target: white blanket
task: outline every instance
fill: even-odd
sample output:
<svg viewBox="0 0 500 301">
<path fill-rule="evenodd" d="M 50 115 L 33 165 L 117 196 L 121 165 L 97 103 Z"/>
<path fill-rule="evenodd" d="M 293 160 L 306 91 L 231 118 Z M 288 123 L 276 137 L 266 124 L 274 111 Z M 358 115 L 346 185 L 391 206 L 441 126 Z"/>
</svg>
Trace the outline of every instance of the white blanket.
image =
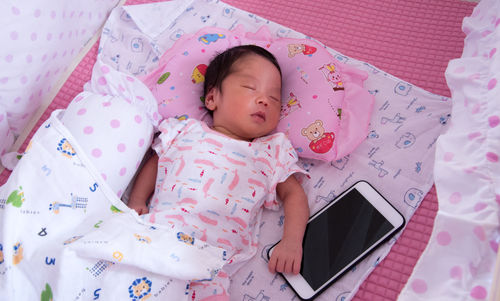
<svg viewBox="0 0 500 301">
<path fill-rule="evenodd" d="M 313 214 L 337 195 L 359 180 L 366 180 L 376 188 L 409 220 L 432 185 L 435 144 L 437 138 L 446 127 L 450 116 L 450 102 L 448 98 L 432 94 L 388 74 L 370 65 L 348 57 L 328 48 L 330 52 L 340 60 L 370 73 L 365 86 L 376 98 L 370 133 L 365 141 L 351 154 L 338 161 L 326 163 L 313 160 L 302 160 L 301 164 L 312 175 L 303 182 Z M 300 33 L 217 1 L 172 1 L 168 2 L 118 8 L 113 11 L 103 31 L 98 58 L 100 62 L 129 75 L 141 75 L 154 68 L 159 56 L 184 33 L 193 33 L 205 26 L 214 26 L 231 29 L 238 24 L 243 24 L 248 31 L 255 31 L 265 23 L 276 37 L 281 36 L 304 38 Z M 234 275 L 230 290 L 232 300 L 282 300 L 294 298 L 294 293 L 278 274 L 270 274 L 267 269 L 266 250 L 281 237 L 284 213 L 264 211 L 260 236 L 260 254 Z M 45 197 L 52 201 L 69 199 L 71 195 L 89 198 L 89 191 L 97 181 L 88 174 L 98 174 L 97 167 L 86 163 L 79 171 L 86 174 L 87 180 L 83 181 L 74 174 L 65 174 L 62 170 L 59 179 L 37 185 L 46 174 L 53 171 L 47 169 L 45 156 L 55 157 L 46 150 L 40 150 L 34 167 L 24 163 L 17 167 L 8 187 L 0 189 L 3 198 L 21 186 L 28 201 L 28 186 L 36 185 L 36 196 L 44 190 L 51 193 Z M 5 250 L 15 244 L 17 237 L 11 233 L 31 233 L 34 241 L 45 245 L 44 238 L 38 235 L 49 223 L 32 222 L 34 216 L 53 213 L 46 208 L 35 214 L 31 213 L 26 200 L 26 208 L 13 208 L 10 204 L 6 205 L 9 211 L 0 209 L 3 216 L 0 240 Z M 316 300 L 340 300 L 352 297 L 362 282 L 379 262 L 386 256 L 396 238 L 385 244 L 322 294 Z M 3 287 L 21 287 L 33 274 L 26 270 L 20 279 L 10 278 L 11 273 L 23 264 L 13 266 L 12 251 L 8 252 L 4 265 L 0 264 L 0 276 L 7 280 Z M 58 221 L 62 232 L 67 230 L 66 238 L 87 234 L 101 219 L 87 220 L 83 217 L 87 230 L 81 228 L 81 223 L 73 217 Z M 48 279 L 68 285 L 69 280 L 57 271 L 48 277 L 44 276 L 28 280 L 40 293 Z M 97 276 L 96 284 L 111 286 L 106 281 L 115 277 L 112 269 L 126 265 L 110 265 Z M 162 292 L 168 277 L 159 277 L 152 281 L 152 292 Z M 44 268 L 46 256 L 49 263 L 57 254 L 43 251 L 37 255 Z M 109 193 L 110 203 L 124 211 L 118 200 Z M 129 263 L 143 266 L 142 256 L 135 256 Z M 67 207 L 60 207 L 59 218 L 68 211 L 81 212 L 82 209 L 71 210 Z M 155 261 L 162 260 L 165 253 L 159 252 L 152 257 Z M 22 219 L 12 212 L 21 211 L 31 219 Z M 104 206 L 100 214 L 109 213 L 109 203 L 103 202 Z M 99 260 L 95 259 L 85 266 L 92 270 Z M 99 189 L 108 190 L 105 183 L 99 182 Z M 26 249 L 25 260 L 32 257 Z M 57 292 L 61 291 L 63 284 L 57 284 Z M 73 298 L 77 295 L 73 293 L 63 295 Z M 94 293 L 95 289 L 88 288 L 86 292 Z M 78 250 L 73 254 L 85 254 Z M 128 283 L 142 277 L 137 276 Z"/>
<path fill-rule="evenodd" d="M 182 300 L 187 298 L 188 283 L 192 280 L 209 279 L 224 263 L 225 251 L 199 241 L 187 240 L 188 236 L 183 233 L 176 233 L 159 225 L 153 226 L 142 222 L 134 211 L 127 208 L 113 193 L 84 153 L 78 143 L 58 119 L 59 111 L 55 111 L 49 120 L 44 123 L 32 140 L 27 151 L 5 185 L 0 188 L 0 280 L 1 300 L 33 300 L 37 299 L 48 300 L 89 300 L 99 297 L 105 300 L 139 300 L 147 296 L 155 296 L 161 299 L 168 295 L 169 300 Z"/>
</svg>

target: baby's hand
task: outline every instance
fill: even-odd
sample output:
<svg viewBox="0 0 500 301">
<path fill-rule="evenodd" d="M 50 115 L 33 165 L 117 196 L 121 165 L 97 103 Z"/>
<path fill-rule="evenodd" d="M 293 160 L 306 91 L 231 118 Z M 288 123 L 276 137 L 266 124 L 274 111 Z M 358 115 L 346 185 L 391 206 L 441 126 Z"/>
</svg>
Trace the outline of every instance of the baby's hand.
<svg viewBox="0 0 500 301">
<path fill-rule="evenodd" d="M 143 202 L 136 202 L 132 200 L 129 200 L 128 207 L 135 210 L 139 215 L 147 214 L 149 211 L 149 209 L 147 205 Z"/>
<path fill-rule="evenodd" d="M 302 255 L 302 245 L 298 243 L 294 243 L 282 240 L 275 246 L 268 264 L 269 271 L 272 273 L 278 272 L 283 273 L 289 273 L 298 274 L 300 271 Z"/>
</svg>

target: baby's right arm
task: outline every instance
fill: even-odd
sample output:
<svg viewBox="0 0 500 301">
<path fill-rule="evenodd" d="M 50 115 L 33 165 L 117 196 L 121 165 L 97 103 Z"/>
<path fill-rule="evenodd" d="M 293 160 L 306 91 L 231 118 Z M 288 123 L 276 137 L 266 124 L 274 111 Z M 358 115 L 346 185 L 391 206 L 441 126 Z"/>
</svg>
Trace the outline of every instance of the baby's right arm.
<svg viewBox="0 0 500 301">
<path fill-rule="evenodd" d="M 148 213 L 149 211 L 147 204 L 148 199 L 149 199 L 154 191 L 155 187 L 156 178 L 158 165 L 158 156 L 155 152 L 152 157 L 147 161 L 139 172 L 136 179 L 129 198 L 128 207 L 135 210 L 140 215 Z"/>
</svg>

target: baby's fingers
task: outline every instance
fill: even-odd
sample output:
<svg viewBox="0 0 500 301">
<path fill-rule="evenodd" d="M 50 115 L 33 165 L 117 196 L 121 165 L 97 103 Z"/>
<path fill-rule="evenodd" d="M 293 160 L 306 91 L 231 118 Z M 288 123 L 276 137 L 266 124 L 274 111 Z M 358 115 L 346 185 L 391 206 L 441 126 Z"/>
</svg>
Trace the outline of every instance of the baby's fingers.
<svg viewBox="0 0 500 301">
<path fill-rule="evenodd" d="M 285 273 L 286 262 L 287 261 L 282 258 L 277 258 L 276 263 L 276 271 L 280 273 Z"/>
<path fill-rule="evenodd" d="M 268 264 L 268 268 L 270 273 L 274 273 L 276 272 L 276 268 L 277 256 L 274 255 L 273 254 L 269 260 Z"/>
<path fill-rule="evenodd" d="M 294 274 L 298 274 L 300 272 L 301 264 L 301 257 L 296 258 L 293 262 L 293 266 L 292 273 Z"/>
</svg>

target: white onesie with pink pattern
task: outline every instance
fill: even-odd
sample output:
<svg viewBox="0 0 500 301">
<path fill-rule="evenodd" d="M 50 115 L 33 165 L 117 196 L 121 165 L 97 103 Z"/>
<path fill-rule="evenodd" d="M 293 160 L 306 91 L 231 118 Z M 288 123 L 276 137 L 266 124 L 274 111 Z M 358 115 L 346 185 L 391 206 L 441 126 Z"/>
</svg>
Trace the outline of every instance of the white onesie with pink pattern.
<svg viewBox="0 0 500 301">
<path fill-rule="evenodd" d="M 149 221 L 154 223 L 169 224 L 180 231 L 180 236 L 188 243 L 192 240 L 199 239 L 226 250 L 228 262 L 213 281 L 193 283 L 191 289 L 197 300 L 218 295 L 224 299 L 229 283 L 228 275 L 232 275 L 244 263 L 257 253 L 259 226 L 263 207 L 275 210 L 280 207 L 276 199 L 276 186 L 296 172 L 307 173 L 296 164 L 298 159 L 294 149 L 284 134 L 279 133 L 255 139 L 251 142 L 233 139 L 210 129 L 205 123 L 192 119 L 180 121 L 172 118 L 163 121 L 159 126 L 160 134 L 153 147 L 159 156 L 158 170 L 155 191 L 150 207 Z"/>
</svg>

